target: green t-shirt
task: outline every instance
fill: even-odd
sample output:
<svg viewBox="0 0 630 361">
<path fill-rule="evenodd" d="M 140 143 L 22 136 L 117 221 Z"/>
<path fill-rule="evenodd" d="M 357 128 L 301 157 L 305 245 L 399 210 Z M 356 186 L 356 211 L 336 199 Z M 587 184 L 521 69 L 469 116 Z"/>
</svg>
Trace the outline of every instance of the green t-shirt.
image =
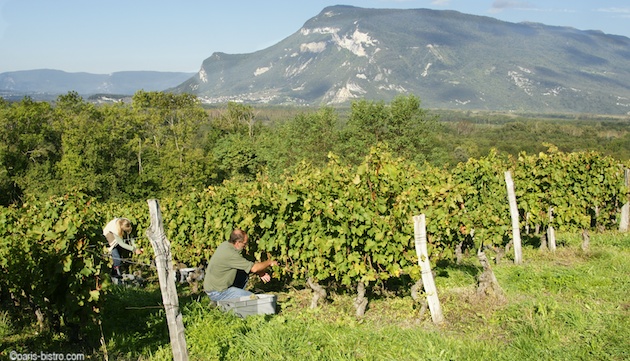
<svg viewBox="0 0 630 361">
<path fill-rule="evenodd" d="M 213 291 L 223 291 L 233 285 L 238 270 L 242 270 L 249 273 L 254 263 L 244 258 L 239 250 L 232 244 L 227 241 L 223 241 L 217 248 L 210 260 L 204 278 L 204 289 L 206 292 Z"/>
</svg>

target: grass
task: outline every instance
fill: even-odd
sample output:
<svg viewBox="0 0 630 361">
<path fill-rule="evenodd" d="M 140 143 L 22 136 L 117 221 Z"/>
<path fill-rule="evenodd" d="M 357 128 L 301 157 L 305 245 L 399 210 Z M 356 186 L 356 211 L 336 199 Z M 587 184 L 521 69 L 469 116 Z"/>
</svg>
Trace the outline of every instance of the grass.
<svg viewBox="0 0 630 361">
<path fill-rule="evenodd" d="M 437 269 L 436 283 L 446 322 L 438 327 L 433 324 L 429 312 L 423 313 L 407 292 L 370 295 L 370 303 L 364 317 L 354 317 L 353 294 L 331 294 L 326 303 L 314 310 L 309 309 L 311 292 L 299 285 L 284 287 L 278 284 L 259 286 L 278 295 L 279 312 L 275 315 L 260 315 L 242 319 L 223 313 L 211 306 L 204 294 L 191 294 L 187 288 L 181 288 L 180 304 L 186 329 L 186 339 L 190 360 L 482 360 L 630 360 L 630 236 L 610 233 L 592 235 L 590 250 L 581 251 L 579 235 L 558 235 L 560 247 L 554 253 L 525 246 L 522 265 L 514 265 L 508 257 L 492 266 L 505 298 L 477 298 L 475 290 L 479 266 L 475 258 L 467 258 L 462 265 L 446 264 Z M 110 360 L 172 360 L 167 329 L 159 287 L 121 288 L 109 295 L 103 317 L 103 330 Z M 19 330 L 0 312 L 0 356 L 11 350 L 40 350 L 44 347 L 58 347 L 53 350 L 71 349 L 61 335 L 35 335 L 26 328 Z M 93 359 L 103 359 L 103 349 L 96 346 L 84 352 Z"/>
<path fill-rule="evenodd" d="M 3 339 L 10 336 L 13 332 L 13 328 L 11 319 L 8 313 L 1 310 L 0 315 L 0 339 Z"/>
</svg>

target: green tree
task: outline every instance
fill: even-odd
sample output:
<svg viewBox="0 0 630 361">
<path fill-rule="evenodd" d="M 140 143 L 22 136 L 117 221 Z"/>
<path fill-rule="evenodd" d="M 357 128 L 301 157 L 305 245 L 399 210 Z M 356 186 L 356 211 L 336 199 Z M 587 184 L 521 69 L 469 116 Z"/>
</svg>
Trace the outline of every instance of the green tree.
<svg viewBox="0 0 630 361">
<path fill-rule="evenodd" d="M 227 134 L 234 134 L 236 133 L 248 136 L 251 140 L 254 138 L 255 133 L 258 123 L 255 118 L 255 113 L 252 106 L 233 102 L 228 102 L 226 111 L 213 121 L 213 125 Z"/>
<path fill-rule="evenodd" d="M 256 117 L 253 106 L 228 101 L 227 109 L 221 111 L 219 115 L 211 120 L 205 147 L 212 155 L 213 162 L 216 166 L 216 183 L 221 182 L 226 179 L 253 180 L 258 172 L 262 171 L 263 165 L 263 160 L 260 156 L 260 139 L 262 128 Z"/>
<path fill-rule="evenodd" d="M 4 205 L 15 202 L 25 193 L 35 194 L 48 192 L 55 182 L 51 182 L 55 178 L 54 165 L 59 159 L 60 138 L 59 134 L 53 127 L 52 107 L 47 103 L 34 101 L 26 96 L 22 101 L 10 104 L 4 101 L 0 102 L 0 203 Z"/>
<path fill-rule="evenodd" d="M 441 148 L 438 134 L 441 130 L 436 117 L 428 114 L 428 112 L 420 107 L 421 103 L 419 98 L 412 95 L 408 96 L 398 96 L 390 103 L 389 110 L 390 114 L 385 141 L 389 143 L 391 149 L 394 154 L 401 154 L 406 158 L 419 162 L 431 159 L 435 162 L 443 159 L 436 148 Z"/>
<path fill-rule="evenodd" d="M 388 105 L 378 102 L 363 100 L 355 102 L 351 105 L 351 112 L 343 138 L 344 148 L 342 153 L 349 157 L 352 162 L 356 163 L 367 154 L 369 148 L 380 143 L 387 143 L 392 152 L 409 159 L 420 161 L 435 158 L 435 150 L 439 145 L 436 133 L 438 125 L 436 117 L 430 115 L 420 107 L 420 99 L 411 95 L 409 96 L 398 96 Z"/>
<path fill-rule="evenodd" d="M 213 156 L 217 166 L 219 180 L 233 179 L 243 181 L 250 181 L 255 179 L 257 173 L 262 170 L 262 161 L 257 154 L 257 150 L 251 140 L 238 134 L 229 134 L 224 136 L 218 141 L 213 149 Z"/>
<path fill-rule="evenodd" d="M 170 193 L 176 193 L 181 190 L 193 187 L 202 187 L 208 184 L 212 169 L 212 165 L 199 138 L 199 130 L 202 124 L 207 122 L 208 118 L 198 99 L 194 95 L 186 94 L 177 95 L 168 93 L 139 91 L 133 96 L 132 106 L 144 129 L 139 138 L 138 160 L 141 167 L 143 181 L 161 185 L 163 191 Z"/>
<path fill-rule="evenodd" d="M 112 190 L 111 198 L 129 197 L 144 199 L 154 193 L 160 188 L 155 183 L 145 181 L 142 161 L 143 157 L 143 144 L 142 140 L 145 133 L 140 120 L 128 106 L 120 104 L 101 106 L 99 110 L 102 116 L 102 120 L 105 131 L 110 135 L 102 155 L 108 159 L 108 181 Z"/>
<path fill-rule="evenodd" d="M 335 151 L 339 144 L 340 135 L 338 114 L 333 108 L 325 107 L 313 113 L 300 113 L 292 119 L 273 126 L 257 141 L 268 172 L 273 176 L 278 176 L 287 169 L 292 169 L 302 161 L 308 162 L 316 166 L 324 166 L 328 161 L 328 154 Z"/>
<path fill-rule="evenodd" d="M 94 196 L 107 197 L 112 193 L 113 186 L 108 178 L 110 173 L 110 166 L 113 155 L 107 150 L 111 138 L 116 136 L 108 130 L 99 110 L 92 104 L 85 102 L 75 91 L 58 97 L 56 110 L 57 126 L 62 135 L 62 153 L 61 160 L 57 165 L 57 169 L 61 182 L 61 186 L 64 191 L 78 190 Z"/>
</svg>

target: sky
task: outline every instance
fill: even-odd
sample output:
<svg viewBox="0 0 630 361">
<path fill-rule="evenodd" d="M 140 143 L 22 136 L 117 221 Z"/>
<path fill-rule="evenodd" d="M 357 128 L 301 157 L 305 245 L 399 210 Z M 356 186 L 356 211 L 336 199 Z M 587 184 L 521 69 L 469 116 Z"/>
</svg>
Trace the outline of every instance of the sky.
<svg viewBox="0 0 630 361">
<path fill-rule="evenodd" d="M 112 0 L 105 1 L 86 0 L 0 0 L 0 72 L 41 69 L 55 69 L 70 72 L 85 72 L 97 74 L 109 74 L 113 72 L 147 70 L 153 71 L 198 72 L 203 61 L 215 52 L 222 52 L 231 54 L 250 53 L 269 47 L 298 31 L 309 19 L 318 15 L 327 5 L 351 5 L 366 8 L 381 8 L 454 10 L 464 13 L 491 17 L 510 22 L 535 22 L 556 26 L 567 26 L 582 30 L 599 30 L 606 33 L 630 37 L 630 1 L 626 0 L 365 0 L 361 1 L 339 0 Z"/>
</svg>

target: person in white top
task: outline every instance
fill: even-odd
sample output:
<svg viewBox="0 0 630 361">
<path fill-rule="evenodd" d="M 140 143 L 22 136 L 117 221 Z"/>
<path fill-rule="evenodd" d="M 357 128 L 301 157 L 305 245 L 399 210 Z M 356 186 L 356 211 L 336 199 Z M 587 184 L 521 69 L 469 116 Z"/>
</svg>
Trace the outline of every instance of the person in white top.
<svg viewBox="0 0 630 361">
<path fill-rule="evenodd" d="M 113 259 L 113 266 L 112 275 L 115 277 L 122 277 L 120 267 L 122 263 L 121 252 L 123 249 L 137 254 L 141 254 L 142 250 L 135 247 L 133 240 L 131 244 L 128 243 L 122 238 L 131 234 L 132 228 L 130 220 L 126 218 L 114 218 L 107 224 L 103 230 L 103 234 L 107 240 L 109 245 L 108 249 Z"/>
</svg>

